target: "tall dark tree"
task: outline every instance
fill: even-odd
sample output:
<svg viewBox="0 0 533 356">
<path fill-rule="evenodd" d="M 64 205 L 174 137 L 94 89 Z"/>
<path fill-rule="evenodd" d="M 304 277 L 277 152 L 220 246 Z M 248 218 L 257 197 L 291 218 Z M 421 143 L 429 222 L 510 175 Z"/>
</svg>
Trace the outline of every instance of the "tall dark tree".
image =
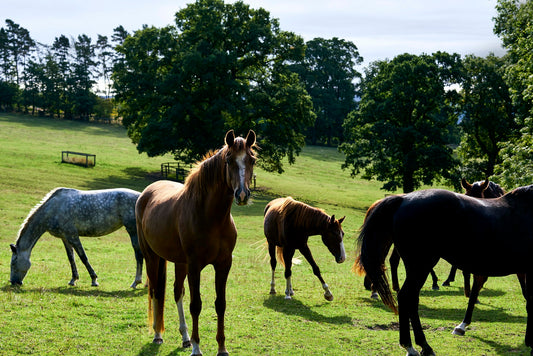
<svg viewBox="0 0 533 356">
<path fill-rule="evenodd" d="M 7 52 L 10 58 L 8 62 L 12 67 L 8 74 L 14 82 L 18 85 L 24 84 L 22 79 L 23 79 L 24 70 L 32 50 L 35 46 L 35 41 L 31 38 L 28 30 L 15 23 L 11 19 L 6 19 L 5 39 Z"/>
<path fill-rule="evenodd" d="M 176 27 L 171 26 L 160 29 L 147 26 L 125 39 L 123 44 L 117 47 L 124 59 L 115 67 L 113 75 L 116 97 L 121 103 L 121 113 L 129 134 L 139 151 L 152 156 L 171 152 L 179 159 L 186 161 L 197 160 L 206 152 L 219 146 L 219 137 L 231 128 L 242 134 L 253 128 L 258 135 L 262 164 L 268 169 L 282 171 L 282 158 L 286 156 L 291 164 L 304 142 L 304 131 L 314 120 L 311 101 L 297 75 L 289 70 L 289 65 L 301 59 L 304 52 L 303 40 L 292 33 L 281 31 L 277 19 L 271 19 L 268 12 L 263 9 L 253 9 L 241 2 L 226 4 L 219 0 L 199 0 L 176 13 Z"/>
<path fill-rule="evenodd" d="M 382 189 L 394 191 L 401 187 L 405 193 L 412 191 L 424 184 L 430 184 L 442 177 L 450 179 L 456 165 L 449 143 L 450 132 L 455 128 L 457 118 L 451 101 L 456 99 L 454 94 L 444 89 L 453 79 L 460 61 L 458 55 L 450 55 L 442 52 L 432 55 L 415 55 L 405 54 L 397 56 L 391 61 L 379 61 L 371 64 L 362 83 L 362 96 L 358 109 L 350 114 L 344 123 L 345 131 L 345 141 L 339 149 L 346 154 L 344 168 L 350 168 L 353 176 L 362 172 L 362 177 L 368 179 L 375 178 L 384 183 Z"/>
<path fill-rule="evenodd" d="M 337 145 L 343 141 L 343 134 L 342 125 L 348 113 L 356 109 L 355 99 L 357 94 L 356 81 L 361 80 L 361 75 L 355 67 L 363 61 L 354 43 L 337 38 L 328 39 L 316 38 L 306 43 L 305 57 L 301 64 L 294 66 L 295 70 L 301 77 L 312 100 L 316 119 L 314 126 L 309 128 L 307 140 L 312 144 L 322 143 L 328 145 Z"/>
<path fill-rule="evenodd" d="M 495 166 L 501 162 L 500 151 L 502 144 L 517 136 L 518 132 L 518 127 L 515 121 L 515 113 L 508 87 L 504 80 L 505 59 L 490 55 L 485 58 L 471 56 L 467 56 L 463 61 L 465 73 L 462 83 L 463 101 L 463 116 L 460 125 L 464 133 L 461 144 L 458 149 L 459 154 L 462 159 L 464 170 L 463 175 L 472 179 L 484 179 L 493 175 Z"/>
<path fill-rule="evenodd" d="M 72 85 L 74 97 L 73 98 L 73 110 L 76 116 L 86 119 L 91 115 L 93 106 L 96 104 L 96 96 L 92 90 L 93 86 L 96 84 L 93 72 L 96 66 L 95 57 L 95 45 L 92 44 L 91 38 L 85 35 L 79 35 L 74 44 L 75 56 L 72 66 L 73 70 L 70 78 Z"/>
<path fill-rule="evenodd" d="M 112 47 L 108 40 L 107 36 L 98 35 L 98 38 L 96 44 L 96 50 L 98 61 L 97 65 L 98 69 L 98 76 L 101 80 L 101 85 L 103 85 L 104 94 L 106 98 L 109 98 L 111 94 L 111 80 L 112 66 L 113 54 Z"/>
<path fill-rule="evenodd" d="M 496 167 L 497 178 L 505 187 L 513 187 L 531 184 L 531 176 L 533 172 L 533 53 L 533 1 L 507 0 L 498 0 L 494 31 L 502 40 L 504 46 L 508 52 L 510 64 L 506 68 L 506 81 L 509 86 L 516 113 L 516 120 L 522 128 L 520 137 L 505 144 L 501 152 L 502 163 Z"/>
</svg>

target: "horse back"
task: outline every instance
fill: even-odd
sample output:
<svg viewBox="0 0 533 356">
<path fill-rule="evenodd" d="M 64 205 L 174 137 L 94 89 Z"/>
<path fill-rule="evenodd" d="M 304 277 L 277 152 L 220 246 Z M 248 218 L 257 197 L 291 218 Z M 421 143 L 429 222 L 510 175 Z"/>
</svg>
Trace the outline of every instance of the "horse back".
<svg viewBox="0 0 533 356">
<path fill-rule="evenodd" d="M 435 190 L 431 189 L 408 194 L 404 198 L 394 217 L 394 242 L 405 262 L 422 255 L 443 258 L 460 268 L 482 275 L 500 275 L 512 273 L 525 261 L 533 246 L 532 219 L 526 217 L 516 209 L 510 201 L 504 198 L 500 198 L 485 200 L 477 199 L 444 190 Z M 515 263 L 506 270 L 495 263 L 503 258 L 512 259 L 514 255 Z"/>
</svg>

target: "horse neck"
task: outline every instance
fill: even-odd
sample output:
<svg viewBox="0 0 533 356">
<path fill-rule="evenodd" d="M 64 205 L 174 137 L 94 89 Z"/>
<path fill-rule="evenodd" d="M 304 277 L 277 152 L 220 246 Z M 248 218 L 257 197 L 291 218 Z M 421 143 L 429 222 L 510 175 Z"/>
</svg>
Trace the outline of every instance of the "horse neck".
<svg viewBox="0 0 533 356">
<path fill-rule="evenodd" d="M 306 222 L 304 228 L 306 228 L 310 235 L 321 235 L 325 233 L 327 229 L 329 220 L 329 216 L 322 211 L 316 208 L 308 207 L 306 210 L 306 214 L 308 215 L 306 219 L 304 219 Z"/>
<path fill-rule="evenodd" d="M 194 173 L 194 175 L 189 176 L 186 183 L 186 190 L 190 201 L 196 202 L 198 211 L 203 211 L 206 218 L 212 219 L 221 218 L 223 219 L 229 216 L 231 207 L 233 200 L 233 192 L 226 179 L 224 168 L 224 164 L 220 156 L 216 154 L 201 164 Z"/>
<path fill-rule="evenodd" d="M 44 214 L 40 208 L 30 215 L 24 223 L 19 232 L 19 235 L 16 244 L 18 250 L 22 252 L 27 251 L 31 251 L 34 246 L 39 239 L 46 231 L 46 227 L 43 223 Z"/>
</svg>

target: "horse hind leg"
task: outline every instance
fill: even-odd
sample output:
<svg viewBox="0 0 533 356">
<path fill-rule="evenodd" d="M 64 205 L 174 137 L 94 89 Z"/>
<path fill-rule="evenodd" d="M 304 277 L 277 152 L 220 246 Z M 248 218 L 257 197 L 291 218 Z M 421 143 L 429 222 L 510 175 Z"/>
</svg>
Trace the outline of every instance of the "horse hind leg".
<svg viewBox="0 0 533 356">
<path fill-rule="evenodd" d="M 154 330 L 154 334 L 153 343 L 162 345 L 163 341 L 162 335 L 164 331 L 164 307 L 166 283 L 166 271 L 167 261 L 154 254 L 151 258 L 146 258 L 146 267 L 148 279 L 148 310 L 149 318 L 152 322 L 152 326 Z"/>
<path fill-rule="evenodd" d="M 291 280 L 292 272 L 291 268 L 292 266 L 292 259 L 294 255 L 295 251 L 294 249 L 285 247 L 284 249 L 283 247 L 283 258 L 285 262 L 285 272 L 284 274 L 286 281 L 285 299 L 290 300 L 294 294 L 294 290 L 293 289 Z"/>
<path fill-rule="evenodd" d="M 131 288 L 135 289 L 137 285 L 142 283 L 142 275 L 143 257 L 142 253 L 140 249 L 137 233 L 136 225 L 134 224 L 130 227 L 125 227 L 130 237 L 131 242 L 133 247 L 136 261 L 136 272 L 134 281 L 130 287 Z"/>
<path fill-rule="evenodd" d="M 191 343 L 185 318 L 185 315 L 183 305 L 183 298 L 185 293 L 184 282 L 186 275 L 186 265 L 175 263 L 175 271 L 176 279 L 174 285 L 174 296 L 178 311 L 180 325 L 179 330 L 182 337 L 182 347 L 187 348 L 191 346 Z"/>
<path fill-rule="evenodd" d="M 97 281 L 97 276 L 94 270 L 90 264 L 87 256 L 82 245 L 78 235 L 77 234 L 66 239 L 69 243 L 74 249 L 78 255 L 80 259 L 85 266 L 90 276 L 92 281 L 91 286 L 97 286 L 99 285 Z"/>
<path fill-rule="evenodd" d="M 275 271 L 277 263 L 276 256 L 276 247 L 274 243 L 272 243 L 268 242 L 268 250 L 270 258 L 271 273 L 272 273 L 271 277 L 270 292 L 268 292 L 272 295 L 276 295 L 275 282 Z"/>
<path fill-rule="evenodd" d="M 65 240 L 67 239 L 62 239 L 67 255 L 71 268 L 72 277 L 68 284 L 72 286 L 75 286 L 76 281 L 79 279 L 79 275 L 77 269 L 74 256 L 73 247 Z"/>
</svg>

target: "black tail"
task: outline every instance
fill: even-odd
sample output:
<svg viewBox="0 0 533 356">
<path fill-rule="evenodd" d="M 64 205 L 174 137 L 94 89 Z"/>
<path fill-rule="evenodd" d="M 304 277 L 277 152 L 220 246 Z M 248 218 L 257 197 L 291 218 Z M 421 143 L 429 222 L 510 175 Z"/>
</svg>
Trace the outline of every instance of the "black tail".
<svg viewBox="0 0 533 356">
<path fill-rule="evenodd" d="M 383 302 L 397 313 L 397 304 L 392 294 L 385 272 L 385 259 L 392 244 L 392 228 L 393 216 L 403 200 L 403 196 L 398 195 L 387 197 L 373 204 L 368 210 L 358 240 L 358 248 L 359 254 L 354 264 L 353 269 L 360 273 L 366 273 L 372 282 L 375 289 L 380 296 Z"/>
</svg>

